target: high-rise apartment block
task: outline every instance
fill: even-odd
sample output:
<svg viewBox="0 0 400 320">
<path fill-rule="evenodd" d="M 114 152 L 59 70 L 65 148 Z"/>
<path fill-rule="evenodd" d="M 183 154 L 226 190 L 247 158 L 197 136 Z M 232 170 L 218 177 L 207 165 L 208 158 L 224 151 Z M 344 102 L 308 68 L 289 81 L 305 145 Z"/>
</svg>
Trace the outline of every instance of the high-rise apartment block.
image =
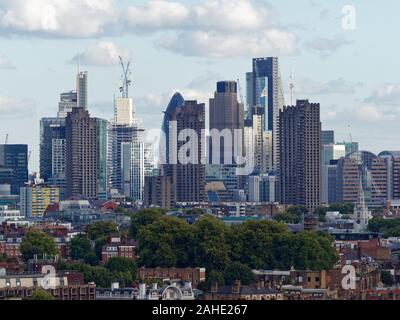
<svg viewBox="0 0 400 320">
<path fill-rule="evenodd" d="M 306 206 L 310 211 L 314 211 L 316 207 L 320 205 L 321 201 L 321 138 L 320 105 L 315 103 L 311 103 L 307 100 L 298 100 L 296 106 L 290 106 L 284 107 L 280 114 L 280 157 L 281 161 L 280 180 L 280 194 L 282 199 L 282 203 Z"/>
<path fill-rule="evenodd" d="M 104 191 L 99 183 L 102 179 L 101 174 L 105 174 L 106 146 L 106 133 L 103 122 L 98 119 L 90 117 L 89 112 L 81 108 L 74 108 L 68 115 L 66 119 L 66 193 L 68 197 L 79 195 L 92 199 L 97 199 L 100 195 L 104 196 Z"/>
<path fill-rule="evenodd" d="M 34 185 L 26 186 L 21 188 L 20 197 L 20 205 L 21 213 L 26 217 L 42 217 L 46 210 L 49 205 L 60 202 L 60 191 L 59 187 L 55 186 L 47 185 L 42 185 Z"/>
<path fill-rule="evenodd" d="M 183 105 L 172 108 L 166 112 L 167 121 L 169 124 L 168 149 L 173 157 L 169 159 L 171 166 L 171 175 L 177 202 L 202 202 L 206 200 L 205 187 L 206 183 L 205 178 L 205 166 L 202 159 L 205 159 L 205 142 L 202 138 L 205 128 L 205 105 L 196 103 L 198 101 L 185 101 Z M 182 147 L 188 143 L 178 138 L 180 133 L 184 132 L 183 130 L 189 131 L 198 137 L 197 142 L 190 145 L 193 147 L 188 151 L 190 160 L 188 163 L 182 163 L 179 159 L 178 155 Z M 171 132 L 171 124 L 176 128 L 176 132 Z"/>
<path fill-rule="evenodd" d="M 88 73 L 89 72 L 85 71 L 83 72 L 79 72 L 77 76 L 77 106 L 82 109 L 87 110 L 88 106 Z"/>
</svg>

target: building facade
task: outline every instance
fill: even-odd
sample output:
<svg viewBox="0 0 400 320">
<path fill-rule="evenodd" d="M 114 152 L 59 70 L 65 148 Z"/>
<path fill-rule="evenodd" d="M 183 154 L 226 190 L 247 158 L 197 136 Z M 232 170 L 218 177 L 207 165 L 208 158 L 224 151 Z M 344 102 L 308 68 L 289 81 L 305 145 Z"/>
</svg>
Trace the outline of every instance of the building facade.
<svg viewBox="0 0 400 320">
<path fill-rule="evenodd" d="M 202 202 L 206 199 L 205 188 L 206 183 L 205 178 L 205 166 L 204 162 L 205 156 L 205 142 L 203 138 L 205 127 L 205 105 L 196 103 L 198 101 L 185 101 L 183 105 L 173 108 L 171 112 L 166 113 L 168 123 L 173 125 L 169 127 L 168 144 L 168 148 L 175 159 L 169 159 L 170 172 L 166 173 L 172 175 L 172 184 L 174 185 L 177 202 Z M 178 153 L 182 150 L 189 146 L 186 140 L 178 139 L 178 135 L 185 132 L 193 134 L 190 139 L 197 137 L 197 141 L 189 141 L 191 148 L 186 154 L 190 153 L 188 163 L 182 163 L 178 158 Z M 171 132 L 171 127 L 175 127 L 175 132 Z"/>
<path fill-rule="evenodd" d="M 22 145 L 0 144 L 0 167 L 1 171 L 0 178 L 0 184 L 9 184 L 11 187 L 11 194 L 18 195 L 20 191 L 20 187 L 24 186 L 24 184 L 28 182 L 28 145 Z"/>
<path fill-rule="evenodd" d="M 298 100 L 296 106 L 291 106 L 285 107 L 280 113 L 280 156 L 281 160 L 280 181 L 280 191 L 282 203 L 297 205 L 304 205 L 312 212 L 321 204 L 321 145 L 320 134 L 321 130 L 320 113 L 320 105 L 315 103 L 311 103 L 307 100 Z"/>
<path fill-rule="evenodd" d="M 68 115 L 66 119 L 66 193 L 67 197 L 81 195 L 90 199 L 97 199 L 103 192 L 100 187 L 105 182 L 103 181 L 100 186 L 99 180 L 104 180 L 101 176 L 104 172 L 102 165 L 105 164 L 105 152 L 106 148 L 104 144 L 106 140 L 105 136 L 104 123 L 98 119 L 90 117 L 89 112 L 81 108 L 74 108 Z M 103 163 L 100 162 L 103 158 Z"/>
</svg>

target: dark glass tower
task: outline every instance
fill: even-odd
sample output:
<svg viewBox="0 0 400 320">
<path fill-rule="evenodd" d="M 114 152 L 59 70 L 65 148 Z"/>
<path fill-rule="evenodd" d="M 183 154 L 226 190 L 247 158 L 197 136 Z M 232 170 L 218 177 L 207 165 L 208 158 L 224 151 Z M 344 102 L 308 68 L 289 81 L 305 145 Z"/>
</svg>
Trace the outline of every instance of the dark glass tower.
<svg viewBox="0 0 400 320">
<path fill-rule="evenodd" d="M 0 168 L 2 172 L 2 175 L 0 175 L 0 184 L 11 184 L 11 193 L 15 195 L 20 194 L 20 187 L 24 186 L 25 183 L 28 182 L 28 145 L 0 145 Z"/>
<path fill-rule="evenodd" d="M 284 104 L 284 97 L 279 66 L 279 61 L 277 57 L 268 57 L 264 58 L 257 58 L 253 59 L 253 69 L 252 73 L 253 79 L 253 95 L 252 102 L 254 107 L 263 114 L 263 119 L 264 131 L 272 131 L 272 165 L 275 170 L 279 170 L 279 113 Z"/>
<path fill-rule="evenodd" d="M 162 174 L 165 175 L 171 176 L 172 174 L 169 158 L 169 149 L 170 151 L 169 144 L 170 146 L 169 139 L 170 135 L 169 134 L 169 115 L 175 112 L 178 107 L 184 105 L 185 102 L 183 96 L 178 92 L 176 92 L 171 99 L 166 109 L 163 121 L 162 127 L 162 131 L 163 135 L 160 142 L 160 159 L 162 166 Z"/>
</svg>

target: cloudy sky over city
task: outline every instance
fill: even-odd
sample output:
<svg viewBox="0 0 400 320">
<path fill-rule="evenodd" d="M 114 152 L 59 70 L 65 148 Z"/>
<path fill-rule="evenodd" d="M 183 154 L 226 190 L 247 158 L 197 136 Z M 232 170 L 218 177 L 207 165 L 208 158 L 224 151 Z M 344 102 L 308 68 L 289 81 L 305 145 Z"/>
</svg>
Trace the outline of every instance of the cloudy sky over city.
<svg viewBox="0 0 400 320">
<path fill-rule="evenodd" d="M 337 141 L 349 140 L 349 124 L 354 141 L 359 141 L 362 149 L 378 152 L 385 149 L 399 150 L 400 90 L 399 43 L 394 37 L 398 24 L 399 1 L 389 0 L 382 2 L 371 0 L 336 1 L 300 0 L 267 1 L 263 0 L 150 1 L 128 0 L 0 0 L 0 144 L 9 132 L 9 143 L 28 143 L 32 152 L 31 170 L 38 170 L 39 120 L 42 116 L 56 116 L 60 92 L 74 89 L 78 59 L 82 70 L 89 71 L 89 111 L 94 116 L 110 119 L 113 113 L 113 96 L 118 94 L 121 73 L 118 56 L 131 61 L 133 84 L 131 91 L 138 117 L 143 118 L 145 128 L 157 128 L 161 126 L 162 112 L 174 91 L 180 91 L 186 99 L 196 99 L 207 104 L 218 80 L 241 80 L 243 92 L 245 96 L 245 72 L 251 71 L 251 57 L 279 56 L 286 100 L 290 104 L 289 84 L 291 72 L 295 74 L 296 98 L 306 98 L 321 103 L 323 129 L 335 129 Z"/>
</svg>

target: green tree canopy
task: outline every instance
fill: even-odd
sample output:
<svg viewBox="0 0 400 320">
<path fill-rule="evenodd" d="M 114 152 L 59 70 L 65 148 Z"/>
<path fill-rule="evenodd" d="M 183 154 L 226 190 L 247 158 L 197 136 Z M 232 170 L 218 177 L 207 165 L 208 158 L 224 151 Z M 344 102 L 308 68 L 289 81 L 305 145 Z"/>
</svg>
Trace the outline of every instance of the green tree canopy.
<svg viewBox="0 0 400 320">
<path fill-rule="evenodd" d="M 49 292 L 42 289 L 35 289 L 32 293 L 32 297 L 31 295 L 30 300 L 54 300 L 54 298 Z"/>
<path fill-rule="evenodd" d="M 379 217 L 375 217 L 369 221 L 368 226 L 368 231 L 383 233 L 384 237 L 399 237 L 400 235 L 400 219 L 396 218 L 391 219 L 387 219 Z"/>
<path fill-rule="evenodd" d="M 112 272 L 120 272 L 124 273 L 125 272 L 129 272 L 131 275 L 133 280 L 135 280 L 137 275 L 137 266 L 135 262 L 123 257 L 114 257 L 109 259 L 105 266 L 106 269 Z"/>
<path fill-rule="evenodd" d="M 23 256 L 26 261 L 33 258 L 35 254 L 36 255 L 41 256 L 45 254 L 48 256 L 54 256 L 58 254 L 58 250 L 55 243 L 53 238 L 43 232 L 33 228 L 30 228 L 27 232 L 23 238 L 20 249 Z"/>
<path fill-rule="evenodd" d="M 131 220 L 131 224 L 129 232 L 129 236 L 134 239 L 137 239 L 139 235 L 139 229 L 146 226 L 151 224 L 162 217 L 165 213 L 165 211 L 161 209 L 155 209 L 151 208 L 153 209 L 143 209 L 132 215 Z"/>
<path fill-rule="evenodd" d="M 394 276 L 388 271 L 382 271 L 381 274 L 381 279 L 382 283 L 388 286 L 393 286 L 393 285 L 395 282 Z"/>
<path fill-rule="evenodd" d="M 190 265 L 193 261 L 193 250 L 192 246 L 193 242 L 193 235 L 191 227 L 184 220 L 174 217 L 163 216 L 151 223 L 144 226 L 140 230 L 138 238 L 139 242 L 139 249 L 138 253 L 139 257 L 139 264 L 143 266 L 152 267 L 168 267 L 173 266 L 184 267 Z"/>
<path fill-rule="evenodd" d="M 95 240 L 101 237 L 106 237 L 110 235 L 111 234 L 118 232 L 118 228 L 116 224 L 111 222 L 108 222 L 101 221 L 88 225 L 86 228 L 86 232 L 91 240 Z"/>
<path fill-rule="evenodd" d="M 209 215 L 204 215 L 192 226 L 194 233 L 194 237 L 192 246 L 194 249 L 194 264 L 205 268 L 211 270 L 223 271 L 228 263 L 230 262 L 230 246 L 228 242 L 228 228 L 219 220 Z"/>
<path fill-rule="evenodd" d="M 255 281 L 255 277 L 253 273 L 251 268 L 250 268 L 246 265 L 240 262 L 233 262 L 229 264 L 228 265 L 224 271 L 224 275 L 225 281 L 226 284 L 231 285 L 237 280 L 240 280 L 243 285 L 247 285 L 251 284 Z"/>
<path fill-rule="evenodd" d="M 94 252 L 90 241 L 87 237 L 86 235 L 79 235 L 71 239 L 68 245 L 70 256 L 73 260 L 78 260 L 85 259 L 85 257 Z"/>
</svg>

